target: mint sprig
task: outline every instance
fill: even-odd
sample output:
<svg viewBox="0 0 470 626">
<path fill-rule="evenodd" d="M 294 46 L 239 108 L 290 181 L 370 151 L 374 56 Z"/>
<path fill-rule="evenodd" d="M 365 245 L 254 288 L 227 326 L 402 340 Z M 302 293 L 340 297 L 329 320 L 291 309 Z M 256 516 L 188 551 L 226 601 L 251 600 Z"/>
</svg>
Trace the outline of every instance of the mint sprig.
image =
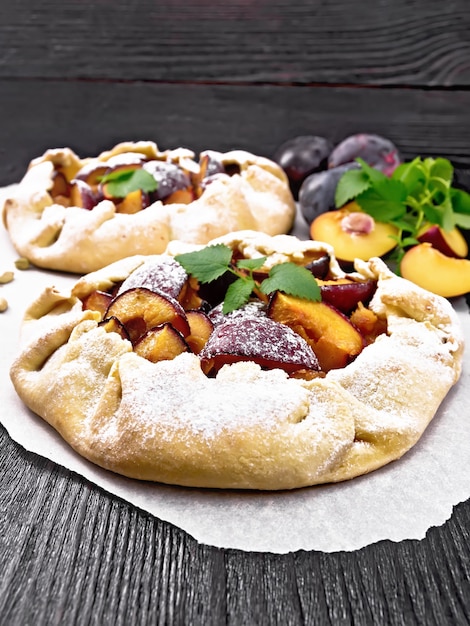
<svg viewBox="0 0 470 626">
<path fill-rule="evenodd" d="M 248 302 L 253 292 L 266 295 L 278 290 L 296 297 L 317 301 L 321 300 L 321 293 L 317 282 L 311 272 L 304 267 L 288 262 L 279 264 L 270 269 L 267 277 L 260 281 L 255 277 L 255 272 L 263 267 L 266 260 L 265 256 L 252 259 L 242 259 L 232 263 L 232 250 L 223 244 L 216 244 L 196 251 L 176 255 L 175 260 L 179 262 L 187 272 L 202 283 L 210 283 L 226 273 L 232 273 L 236 278 L 227 289 L 223 304 L 223 313 L 226 314 L 241 307 Z"/>
<path fill-rule="evenodd" d="M 139 190 L 149 193 L 155 191 L 158 186 L 156 179 L 147 171 L 141 168 L 124 168 L 110 172 L 99 179 L 102 184 L 106 184 L 109 194 L 116 198 L 124 198 L 130 193 Z"/>
<path fill-rule="evenodd" d="M 418 243 L 417 237 L 425 224 L 437 225 L 448 232 L 455 227 L 470 228 L 470 194 L 452 187 L 454 168 L 449 160 L 442 158 L 425 158 L 417 157 L 411 161 L 403 163 L 397 167 L 390 177 L 375 169 L 359 158 L 360 169 L 348 170 L 341 178 L 336 188 L 335 203 L 338 208 L 353 200 L 357 203 L 362 210 L 370 215 L 376 220 L 394 225 L 397 229 L 395 256 L 395 261 L 399 262 L 408 246 Z"/>
<path fill-rule="evenodd" d="M 320 289 L 317 282 L 310 271 L 303 266 L 299 266 L 292 262 L 285 262 L 272 267 L 267 278 L 262 281 L 260 288 L 263 293 L 269 294 L 275 291 L 281 291 L 285 293 L 296 297 L 314 301 L 320 300 Z"/>
<path fill-rule="evenodd" d="M 232 250 L 223 244 L 208 246 L 200 250 L 181 254 L 174 257 L 189 274 L 195 277 L 200 283 L 209 283 L 215 280 L 227 272 L 232 258 Z"/>
</svg>

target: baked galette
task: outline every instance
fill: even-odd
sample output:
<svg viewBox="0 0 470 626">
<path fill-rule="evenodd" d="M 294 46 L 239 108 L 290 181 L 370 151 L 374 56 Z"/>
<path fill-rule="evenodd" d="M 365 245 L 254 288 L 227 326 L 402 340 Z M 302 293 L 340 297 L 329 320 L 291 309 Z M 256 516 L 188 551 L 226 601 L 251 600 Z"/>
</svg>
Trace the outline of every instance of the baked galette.
<svg viewBox="0 0 470 626">
<path fill-rule="evenodd" d="M 346 480 L 374 470 L 404 455 L 419 439 L 451 387 L 459 380 L 464 342 L 456 314 L 449 302 L 391 273 L 379 258 L 356 263 L 355 273 L 345 274 L 340 268 L 329 245 L 282 235 L 272 237 L 249 230 L 218 237 L 205 247 L 172 242 L 165 254 L 127 257 L 79 279 L 67 294 L 48 287 L 28 309 L 24 320 L 21 352 L 11 367 L 11 380 L 24 403 L 53 427 L 80 455 L 104 468 L 132 478 L 195 487 L 280 490 Z M 205 283 L 186 272 L 188 253 L 202 250 L 214 252 L 228 251 L 228 270 Z M 316 278 L 321 299 L 299 297 L 290 293 L 294 278 L 281 289 L 279 267 L 300 268 Z M 253 289 L 238 306 L 225 307 L 235 268 L 251 278 Z"/>
<path fill-rule="evenodd" d="M 153 142 L 120 143 L 95 158 L 80 159 L 71 149 L 51 149 L 30 163 L 29 169 L 19 184 L 10 188 L 3 207 L 3 220 L 12 242 L 18 253 L 39 267 L 83 274 L 98 269 L 127 256 L 162 253 L 173 239 L 204 245 L 215 237 L 241 229 L 253 229 L 272 235 L 289 232 L 295 216 L 295 205 L 284 171 L 272 160 L 239 150 L 223 153 L 208 150 L 200 154 L 197 161 L 194 152 L 183 148 L 160 151 Z"/>
</svg>

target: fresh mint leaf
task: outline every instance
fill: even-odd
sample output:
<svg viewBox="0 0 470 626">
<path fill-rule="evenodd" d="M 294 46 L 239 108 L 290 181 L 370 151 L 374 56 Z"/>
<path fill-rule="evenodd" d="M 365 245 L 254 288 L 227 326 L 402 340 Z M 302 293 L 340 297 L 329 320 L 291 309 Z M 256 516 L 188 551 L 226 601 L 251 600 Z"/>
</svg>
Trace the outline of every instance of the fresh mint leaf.
<svg viewBox="0 0 470 626">
<path fill-rule="evenodd" d="M 366 173 L 362 170 L 349 170 L 342 176 L 338 182 L 335 193 L 335 204 L 338 208 L 343 206 L 363 192 L 370 186 L 370 180 Z"/>
<path fill-rule="evenodd" d="M 442 228 L 447 231 L 452 230 L 455 226 L 455 215 L 453 211 L 451 199 L 448 194 L 444 199 L 439 208 L 440 208 L 442 223 Z"/>
<path fill-rule="evenodd" d="M 264 264 L 266 260 L 265 256 L 257 258 L 251 259 L 242 259 L 237 262 L 237 267 L 242 269 L 255 270 L 261 268 Z"/>
<path fill-rule="evenodd" d="M 438 226 L 442 227 L 442 214 L 436 206 L 429 202 L 421 204 L 421 210 L 426 221 L 432 224 L 438 225 Z"/>
<path fill-rule="evenodd" d="M 124 198 L 130 193 L 139 190 L 149 193 L 155 191 L 158 186 L 156 179 L 148 172 L 141 168 L 136 169 L 126 168 L 127 169 L 115 170 L 102 177 L 100 183 L 106 184 L 107 190 L 112 197 L 119 198 Z"/>
<path fill-rule="evenodd" d="M 176 261 L 181 264 L 188 274 L 192 275 L 202 283 L 208 283 L 218 278 L 228 271 L 232 257 L 232 250 L 223 244 L 215 244 L 217 245 L 208 246 L 200 250 L 181 254 L 175 256 Z"/>
<path fill-rule="evenodd" d="M 371 183 L 375 186 L 385 180 L 389 180 L 389 177 L 379 170 L 374 168 L 361 158 L 357 158 L 356 160 L 361 166 L 362 170 L 368 177 Z"/>
<path fill-rule="evenodd" d="M 387 222 L 402 217 L 406 212 L 406 206 L 405 202 L 407 195 L 405 185 L 400 181 L 390 179 L 386 178 L 364 192 L 355 199 L 360 208 L 370 215 L 376 220 L 382 222 Z"/>
<path fill-rule="evenodd" d="M 417 245 L 420 243 L 419 240 L 413 237 L 404 237 L 401 241 L 403 247 L 405 247 Z"/>
<path fill-rule="evenodd" d="M 392 174 L 391 179 L 401 181 L 406 187 L 408 195 L 420 194 L 426 181 L 426 177 L 420 164 L 420 158 L 416 157 L 413 161 L 401 164 L 396 168 Z"/>
<path fill-rule="evenodd" d="M 460 189 L 450 189 L 450 196 L 453 208 L 456 213 L 470 214 L 470 194 Z"/>
<path fill-rule="evenodd" d="M 303 298 L 308 300 L 319 301 L 321 298 L 321 292 L 317 282 L 311 272 L 303 266 L 299 266 L 291 262 L 286 262 L 272 267 L 268 277 L 261 283 L 260 288 L 263 293 L 268 294 L 278 290 L 295 297 Z"/>
<path fill-rule="evenodd" d="M 241 307 L 248 301 L 252 293 L 259 287 L 262 293 L 267 294 L 279 290 L 294 296 L 311 300 L 321 300 L 320 289 L 312 273 L 305 268 L 290 262 L 278 264 L 271 268 L 268 277 L 259 284 L 253 275 L 253 271 L 260 268 L 266 262 L 266 257 L 261 257 L 254 259 L 242 259 L 233 267 L 232 262 L 232 250 L 223 244 L 216 244 L 192 252 L 176 255 L 175 260 L 180 263 L 187 272 L 202 283 L 210 282 L 228 272 L 234 274 L 237 278 L 228 288 L 224 299 L 223 310 L 225 314 Z M 243 274 L 243 270 L 248 270 L 248 275 Z"/>
<path fill-rule="evenodd" d="M 449 188 L 447 184 L 443 179 L 439 178 L 430 178 L 428 182 L 428 189 L 432 203 L 438 206 L 444 202 L 449 196 Z"/>
<path fill-rule="evenodd" d="M 470 229 L 470 214 L 456 213 L 454 215 L 455 225 L 462 228 L 466 229 Z"/>
<path fill-rule="evenodd" d="M 240 278 L 231 283 L 227 290 L 223 304 L 223 313 L 226 314 L 238 309 L 247 303 L 256 285 L 254 279 L 247 277 L 245 278 Z"/>
<path fill-rule="evenodd" d="M 446 230 L 451 230 L 455 224 L 454 214 L 452 210 L 450 200 L 440 205 L 436 205 L 429 203 L 423 204 L 421 208 L 425 218 L 429 223 L 437 225 Z"/>
<path fill-rule="evenodd" d="M 401 218 L 395 219 L 390 220 L 390 224 L 394 225 L 397 229 L 408 232 L 415 232 L 415 220 L 408 214 L 404 214 Z"/>
<path fill-rule="evenodd" d="M 445 182 L 447 187 L 450 187 L 451 183 L 452 183 L 454 170 L 453 166 L 449 160 L 444 158 L 438 157 L 440 158 L 432 159 L 429 162 L 430 167 L 429 169 L 431 178 L 438 178 Z"/>
</svg>

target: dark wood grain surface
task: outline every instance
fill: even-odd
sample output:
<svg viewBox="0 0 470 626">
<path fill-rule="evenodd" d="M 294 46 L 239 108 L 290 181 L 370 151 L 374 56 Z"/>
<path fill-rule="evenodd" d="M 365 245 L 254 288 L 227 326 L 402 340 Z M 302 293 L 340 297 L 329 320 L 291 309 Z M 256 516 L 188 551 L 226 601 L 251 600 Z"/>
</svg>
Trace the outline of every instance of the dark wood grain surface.
<svg viewBox="0 0 470 626">
<path fill-rule="evenodd" d="M 122 140 L 153 139 L 163 148 L 185 145 L 195 150 L 244 148 L 270 157 L 280 142 L 299 134 L 323 134 L 336 142 L 355 131 L 376 132 L 394 139 L 406 159 L 418 154 L 447 156 L 458 166 L 460 179 L 468 183 L 470 168 L 470 5 L 468 0 L 328 1 L 235 1 L 230 3 L 169 1 L 165 3 L 98 0 L 92 3 L 20 0 L 0 5 L 0 186 L 19 180 L 29 161 L 47 148 L 68 145 L 85 157 Z M 358 551 L 337 553 L 303 552 L 281 555 L 225 550 L 201 545 L 184 532 L 108 494 L 69 471 L 21 449 L 0 426 L 0 625 L 61 624 L 317 625 L 380 624 L 461 625 L 470 624 L 470 501 L 458 505 L 446 525 L 430 529 L 423 541 L 381 542 Z"/>
<path fill-rule="evenodd" d="M 304 0 L 293 3 L 288 0 L 238 0 L 229 2 L 170 0 L 164 3 L 147 0 L 132 2 L 101 0 L 78 2 L 16 0 L 14 12 L 5 1 L 0 9 L 0 40 L 5 51 L 0 60 L 0 77 L 85 78 L 119 80 L 215 82 L 232 83 L 251 82 L 349 84 L 431 86 L 468 86 L 470 82 L 469 54 L 470 4 L 464 0 L 456 0 L 444 3 L 440 0 L 364 0 L 354 4 L 347 0 Z"/>
</svg>

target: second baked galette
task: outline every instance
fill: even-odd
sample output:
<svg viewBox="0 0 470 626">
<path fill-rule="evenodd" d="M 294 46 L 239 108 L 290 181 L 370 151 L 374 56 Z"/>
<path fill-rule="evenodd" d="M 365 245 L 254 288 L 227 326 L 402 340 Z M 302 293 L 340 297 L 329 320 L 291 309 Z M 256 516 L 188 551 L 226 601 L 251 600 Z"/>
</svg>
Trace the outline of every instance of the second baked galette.
<svg viewBox="0 0 470 626">
<path fill-rule="evenodd" d="M 200 154 L 198 161 L 192 151 L 183 149 L 160 151 L 153 142 L 120 143 L 95 158 L 81 159 L 69 148 L 48 150 L 44 155 L 32 161 L 24 178 L 17 186 L 10 188 L 3 209 L 3 220 L 17 252 L 39 267 L 77 273 L 91 272 L 119 259 L 136 254 L 154 254 L 163 252 L 170 241 L 175 239 L 203 245 L 218 236 L 241 229 L 253 229 L 272 235 L 289 232 L 295 216 L 295 205 L 284 171 L 271 160 L 239 150 L 223 153 L 208 150 Z"/>
</svg>

